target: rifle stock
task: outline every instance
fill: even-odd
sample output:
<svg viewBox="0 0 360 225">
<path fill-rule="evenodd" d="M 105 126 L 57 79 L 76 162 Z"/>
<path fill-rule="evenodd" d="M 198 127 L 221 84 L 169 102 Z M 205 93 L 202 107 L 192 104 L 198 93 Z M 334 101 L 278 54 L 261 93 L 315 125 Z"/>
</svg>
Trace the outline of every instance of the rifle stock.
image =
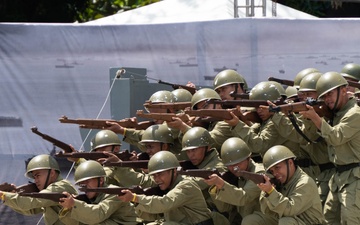
<svg viewBox="0 0 360 225">
<path fill-rule="evenodd" d="M 282 112 L 286 114 L 290 112 L 295 112 L 295 113 L 303 111 L 307 111 L 308 109 L 306 105 L 308 105 L 312 106 L 319 116 L 328 118 L 332 118 L 333 116 L 333 112 L 326 106 L 324 102 L 310 99 L 307 100 L 302 102 L 290 103 L 283 105 L 273 107 L 271 106 L 269 107 L 269 111 L 272 112 Z"/>
<path fill-rule="evenodd" d="M 173 89 L 177 89 L 181 88 L 189 91 L 192 95 L 195 94 L 196 90 L 196 88 L 191 87 L 184 85 L 177 84 L 161 81 L 163 80 L 158 80 L 159 85 L 160 84 L 163 84 L 172 86 Z"/>
<path fill-rule="evenodd" d="M 165 109 L 169 109 L 177 111 L 179 110 L 183 110 L 183 109 L 191 107 L 191 102 L 184 102 L 166 103 L 152 103 L 151 101 L 147 101 L 144 103 L 144 107 L 147 108 L 152 108 Z"/>
<path fill-rule="evenodd" d="M 282 79 L 273 77 L 269 77 L 268 80 L 269 81 L 274 81 L 284 85 L 290 86 L 294 86 L 294 81 L 290 80 Z"/>
<path fill-rule="evenodd" d="M 232 92 L 231 94 L 230 92 L 230 96 L 235 98 L 244 99 L 249 99 L 249 94 L 247 93 L 236 93 Z"/>
<path fill-rule="evenodd" d="M 210 117 L 219 120 L 228 120 L 232 119 L 232 115 L 229 113 L 232 112 L 241 120 L 245 122 L 249 121 L 259 123 L 261 122 L 261 119 L 256 112 L 249 112 L 243 113 L 236 109 L 200 109 L 196 110 L 185 110 L 185 114 L 187 114 L 190 116 L 206 117 Z"/>
<path fill-rule="evenodd" d="M 144 113 L 144 111 L 142 110 L 137 110 L 136 115 L 139 117 L 152 119 L 157 120 L 161 120 L 170 122 L 174 120 L 171 118 L 175 117 L 179 118 L 184 122 L 190 121 L 189 120 L 189 119 L 186 115 L 182 113 L 178 114 L 172 113 Z"/>
<path fill-rule="evenodd" d="M 125 128 L 133 128 L 137 130 L 144 130 L 150 126 L 155 124 L 153 121 L 145 121 L 137 123 L 128 118 L 129 119 L 118 120 L 120 121 L 109 119 L 85 119 L 81 118 L 77 119 L 70 119 L 65 116 L 63 116 L 58 120 L 62 123 L 78 124 L 81 128 L 96 129 L 102 129 L 105 127 L 109 127 L 109 125 L 105 122 L 114 122 Z"/>
<path fill-rule="evenodd" d="M 54 155 L 57 157 L 62 158 L 83 158 L 89 160 L 96 160 L 102 158 L 107 158 L 109 157 L 102 152 L 76 152 L 66 153 L 60 152 Z M 119 153 L 115 153 L 116 156 L 120 159 L 124 161 L 129 161 L 133 154 L 128 151 L 130 150 L 125 150 Z"/>
<path fill-rule="evenodd" d="M 210 175 L 215 174 L 222 178 L 225 181 L 233 185 L 237 185 L 238 179 L 237 177 L 230 172 L 229 171 L 220 173 L 217 169 L 208 170 L 204 169 L 193 169 L 183 170 L 182 168 L 178 168 L 177 171 L 178 174 L 183 175 L 195 177 L 199 177 L 204 179 L 208 179 Z"/>
<path fill-rule="evenodd" d="M 111 194 L 118 195 L 120 196 L 125 194 L 121 192 L 123 191 L 121 190 L 129 190 L 134 193 L 139 194 L 147 195 L 148 196 L 153 195 L 160 196 L 164 195 L 164 192 L 158 187 L 154 187 L 146 188 L 144 189 L 139 186 L 134 186 L 132 187 L 102 187 L 92 188 L 82 187 L 81 186 L 80 191 L 87 192 L 93 192 Z"/>
<path fill-rule="evenodd" d="M 1 184 L 0 185 L 0 191 L 9 192 L 15 192 L 19 193 L 22 192 L 26 193 L 31 192 L 37 192 L 39 191 L 35 183 L 30 183 L 22 185 L 16 187 L 6 182 Z"/>
<path fill-rule="evenodd" d="M 60 198 L 65 198 L 66 196 L 66 195 L 61 193 L 51 192 L 47 193 L 47 192 L 42 193 L 38 192 L 33 192 L 29 193 L 19 193 L 20 196 L 28 197 L 45 199 L 54 201 L 55 202 L 60 202 Z M 90 202 L 85 194 L 83 194 L 75 196 L 75 199 L 87 202 L 88 203 Z"/>
<path fill-rule="evenodd" d="M 56 146 L 62 149 L 66 152 L 68 153 L 72 152 L 72 149 L 70 145 L 63 142 L 48 135 L 44 134 L 40 132 L 39 132 L 37 127 L 32 127 L 31 129 L 33 133 L 34 133 L 40 136 L 44 139 L 52 143 Z"/>
</svg>

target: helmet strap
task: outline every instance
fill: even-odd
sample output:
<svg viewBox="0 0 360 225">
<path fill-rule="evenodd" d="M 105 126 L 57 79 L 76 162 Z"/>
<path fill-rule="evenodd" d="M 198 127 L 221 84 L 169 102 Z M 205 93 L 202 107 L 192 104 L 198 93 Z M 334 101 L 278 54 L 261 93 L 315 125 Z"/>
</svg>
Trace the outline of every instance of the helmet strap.
<svg viewBox="0 0 360 225">
<path fill-rule="evenodd" d="M 111 153 L 114 153 L 114 150 L 116 146 L 113 145 L 111 151 Z"/>
<path fill-rule="evenodd" d="M 234 94 L 237 94 L 238 92 L 238 84 L 234 84 L 235 86 Z M 233 97 L 233 100 L 236 100 L 236 97 Z"/>
<path fill-rule="evenodd" d="M 286 184 L 288 182 L 289 178 L 290 169 L 289 164 L 289 159 L 288 159 L 284 162 L 286 162 L 287 172 L 286 180 L 285 180 L 284 184 Z"/>
<path fill-rule="evenodd" d="M 331 110 L 335 113 L 338 111 L 337 108 L 340 95 L 340 88 L 342 87 L 338 87 L 337 90 L 337 95 L 333 110 Z"/>
<path fill-rule="evenodd" d="M 46 189 L 47 188 L 50 177 L 51 169 L 49 169 L 48 172 L 46 180 L 44 185 L 44 189 Z"/>
</svg>

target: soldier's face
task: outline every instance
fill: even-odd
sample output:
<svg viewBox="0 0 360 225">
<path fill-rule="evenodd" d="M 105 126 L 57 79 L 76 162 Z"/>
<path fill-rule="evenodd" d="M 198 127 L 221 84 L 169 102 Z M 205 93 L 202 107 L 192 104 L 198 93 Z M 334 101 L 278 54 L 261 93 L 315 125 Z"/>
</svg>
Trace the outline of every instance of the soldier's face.
<svg viewBox="0 0 360 225">
<path fill-rule="evenodd" d="M 159 142 L 147 142 L 149 143 L 145 143 L 146 152 L 149 156 L 150 158 L 156 153 L 162 150 L 161 147 L 161 143 Z"/>
<path fill-rule="evenodd" d="M 205 152 L 207 151 L 206 147 L 199 147 L 194 149 L 186 150 L 186 152 L 187 156 L 193 165 L 197 166 L 198 165 L 203 161 L 205 156 Z"/>
<path fill-rule="evenodd" d="M 171 174 L 173 170 L 167 170 L 165 171 L 161 171 L 163 172 L 156 173 L 152 175 L 154 179 L 154 180 L 161 190 L 165 190 L 169 188 L 171 184 L 173 175 Z"/>
<path fill-rule="evenodd" d="M 80 186 L 82 187 L 91 188 L 95 188 L 99 187 L 99 182 L 99 178 L 93 178 L 86 180 L 79 183 Z M 97 193 L 95 192 L 86 192 L 86 196 L 90 199 L 91 199 L 97 196 Z M 100 186 L 102 186 L 103 180 L 103 178 L 100 178 L 100 182 L 101 184 Z"/>
<path fill-rule="evenodd" d="M 283 184 L 289 180 L 290 180 L 293 175 L 295 171 L 295 167 L 293 161 L 294 160 L 285 160 L 275 165 L 269 169 L 269 172 L 282 184 Z M 289 174 L 288 173 L 289 170 Z M 289 166 L 289 169 L 288 168 Z"/>
<path fill-rule="evenodd" d="M 98 148 L 94 151 L 97 152 L 106 152 L 119 153 L 120 149 L 120 146 L 103 146 L 105 147 Z"/>
<path fill-rule="evenodd" d="M 221 87 L 217 89 L 216 90 L 216 91 L 220 96 L 222 100 L 233 100 L 234 98 L 229 95 L 236 90 L 235 89 L 236 85 L 238 85 L 237 93 L 244 93 L 244 92 L 239 84 L 233 85 L 235 84 L 230 84 Z"/>
<path fill-rule="evenodd" d="M 335 106 L 337 109 L 341 108 L 345 103 L 346 105 L 347 97 L 347 89 L 344 87 L 341 88 L 337 88 L 328 92 L 321 97 L 321 98 L 330 109 L 333 110 Z M 334 104 L 337 102 L 337 105 Z M 338 93 L 339 92 L 341 93 Z"/>
<path fill-rule="evenodd" d="M 262 121 L 265 121 L 270 118 L 273 114 L 272 112 L 269 112 L 268 106 L 261 106 L 256 109 L 257 110 L 257 114 L 258 114 Z"/>
<path fill-rule="evenodd" d="M 236 176 L 239 177 L 239 172 L 242 171 L 246 171 L 248 167 L 249 161 L 249 159 L 247 159 L 245 160 L 240 162 L 233 165 L 231 165 L 227 166 L 228 170 Z"/>
<path fill-rule="evenodd" d="M 39 170 L 36 170 L 32 172 L 33 177 L 36 185 L 37 187 L 40 191 L 44 189 L 47 186 L 52 183 L 56 180 L 54 176 L 57 173 L 53 170 L 43 169 Z M 48 183 L 46 184 L 47 179 L 48 179 Z M 49 175 L 49 180 L 48 177 L 48 173 Z"/>
</svg>

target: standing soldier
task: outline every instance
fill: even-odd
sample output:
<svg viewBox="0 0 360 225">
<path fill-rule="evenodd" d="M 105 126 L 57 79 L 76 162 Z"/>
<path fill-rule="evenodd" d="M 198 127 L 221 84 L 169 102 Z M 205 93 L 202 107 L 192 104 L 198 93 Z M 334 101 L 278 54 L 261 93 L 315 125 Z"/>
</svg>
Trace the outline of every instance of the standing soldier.
<svg viewBox="0 0 360 225">
<path fill-rule="evenodd" d="M 229 218 L 230 221 L 234 221 L 238 225 L 241 221 L 241 219 L 248 215 L 260 210 L 259 201 L 258 201 L 261 191 L 254 182 L 245 179 L 239 176 L 239 172 L 246 171 L 256 173 L 263 173 L 265 172 L 262 164 L 255 163 L 251 158 L 251 153 L 249 148 L 244 141 L 237 137 L 233 137 L 225 141 L 221 149 L 221 159 L 224 164 L 232 174 L 238 177 L 237 184 L 233 185 L 224 180 L 216 174 L 211 175 L 210 178 L 204 181 L 209 185 L 213 185 L 209 188 L 209 192 L 217 208 L 221 212 L 229 212 L 235 207 L 240 217 L 236 222 L 235 219 Z"/>
<path fill-rule="evenodd" d="M 86 196 L 90 200 L 90 204 L 76 199 L 69 193 L 64 191 L 65 197 L 60 199 L 60 203 L 63 207 L 60 213 L 60 219 L 66 223 L 68 217 L 83 224 L 114 224 L 135 225 L 142 221 L 137 218 L 133 205 L 127 202 L 124 202 L 118 199 L 117 195 L 92 192 L 86 192 Z M 111 185 L 107 185 L 105 181 L 106 174 L 102 166 L 96 161 L 89 160 L 79 165 L 75 171 L 74 177 L 76 184 L 82 187 L 90 188 L 107 187 L 112 188 L 117 186 Z M 73 225 L 73 223 L 69 223 L 69 225 Z"/>
<path fill-rule="evenodd" d="M 336 168 L 336 172 L 332 177 L 330 181 L 330 191 L 324 207 L 324 213 L 327 224 L 359 224 L 360 218 L 358 202 L 359 196 L 360 178 L 360 157 L 358 153 L 360 148 L 360 115 L 360 108 L 357 104 L 356 99 L 347 96 L 347 82 L 338 72 L 327 72 L 320 77 L 316 85 L 316 90 L 319 96 L 334 113 L 332 120 L 328 123 L 313 110 L 311 106 L 308 106 L 309 110 L 300 113 L 305 117 L 311 119 L 325 140 L 328 146 L 328 154 L 331 162 L 335 164 Z"/>
<path fill-rule="evenodd" d="M 264 154 L 263 163 L 266 170 L 274 176 L 278 184 L 275 188 L 268 176 L 264 175 L 265 182 L 257 185 L 262 191 L 260 198 L 261 211 L 247 216 L 243 219 L 242 224 L 247 225 L 270 225 L 309 224 L 322 224 L 324 217 L 322 213 L 322 209 L 316 185 L 313 179 L 306 174 L 300 167 L 296 166 L 294 161 L 295 155 L 285 146 L 278 145 L 271 148 Z"/>
<path fill-rule="evenodd" d="M 211 217 L 211 213 L 207 206 L 200 189 L 197 184 L 193 180 L 177 174 L 177 168 L 180 166 L 177 158 L 170 152 L 166 151 L 162 151 L 155 154 L 149 161 L 148 165 L 149 173 L 153 178 L 159 187 L 165 194 L 162 196 L 152 196 L 138 195 L 133 193 L 129 190 L 122 190 L 125 194 L 118 197 L 123 201 L 128 202 L 130 201 L 134 203 L 139 216 L 147 220 L 156 220 L 153 224 L 187 224 L 210 225 L 215 225 Z"/>
<path fill-rule="evenodd" d="M 52 157 L 48 155 L 38 155 L 31 159 L 28 164 L 25 176 L 29 178 L 34 179 L 37 187 L 41 193 L 55 192 L 60 193 L 65 191 L 71 194 L 77 194 L 76 189 L 66 180 L 62 179 L 57 161 Z M 45 199 L 20 196 L 16 193 L 0 192 L 0 198 L 3 200 L 4 204 L 8 206 L 17 212 L 26 215 L 31 215 L 43 213 L 44 219 L 46 225 L 60 225 L 64 224 L 59 220 L 59 213 L 62 207 L 59 203 L 51 200 Z M 77 224 L 73 220 L 73 224 Z"/>
</svg>

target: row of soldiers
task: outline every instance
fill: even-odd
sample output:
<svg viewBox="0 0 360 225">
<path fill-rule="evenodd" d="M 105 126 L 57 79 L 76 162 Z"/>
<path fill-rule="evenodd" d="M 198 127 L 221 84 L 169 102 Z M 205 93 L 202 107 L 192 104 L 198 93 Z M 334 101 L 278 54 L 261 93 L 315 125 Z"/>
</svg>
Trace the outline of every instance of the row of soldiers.
<svg viewBox="0 0 360 225">
<path fill-rule="evenodd" d="M 360 112 L 354 90 L 349 87 L 347 80 L 360 81 L 360 64 L 347 64 L 340 73 L 330 72 L 322 73 L 312 67 L 300 71 L 294 80 L 294 86 L 286 90 L 296 90 L 296 94 L 287 94 L 281 84 L 270 81 L 260 82 L 249 91 L 249 100 L 267 100 L 269 104 L 253 108 L 237 107 L 241 115 L 230 112 L 233 118 L 222 121 L 214 121 L 199 125 L 191 120 L 183 121 L 178 115 L 166 122 L 159 120 L 145 130 L 139 130 L 123 127 L 114 122 L 108 122 L 106 129 L 98 132 L 91 142 L 93 152 L 105 152 L 108 158 L 100 159 L 96 162 L 83 159 L 68 159 L 75 163 L 75 183 L 83 187 L 130 187 L 137 185 L 143 188 L 152 188 L 157 187 L 162 191 L 162 195 L 151 195 L 137 194 L 130 190 L 123 190 L 120 196 L 91 192 L 86 192 L 89 203 L 76 199 L 77 191 L 71 184 L 60 177 L 58 164 L 52 157 L 43 155 L 33 158 L 27 166 L 27 176 L 34 179 L 40 192 L 64 192 L 64 197 L 57 202 L 20 196 L 15 193 L 0 192 L 3 202 L 18 212 L 28 214 L 43 212 L 46 224 L 226 224 L 359 224 L 358 190 L 360 157 L 357 151 L 360 144 L 360 126 L 356 121 Z M 161 91 L 154 93 L 149 100 L 154 103 L 182 101 L 191 101 L 191 110 L 222 108 L 208 100 L 232 100 L 235 93 L 246 93 L 247 84 L 243 76 L 232 70 L 224 70 L 214 78 L 214 89 L 206 88 L 198 90 L 193 96 L 181 88 L 173 92 Z M 121 151 L 121 142 L 117 134 L 121 134 L 124 141 L 134 145 L 149 155 L 148 169 L 140 171 L 129 167 L 101 166 L 105 162 L 122 162 L 115 154 Z M 332 112 L 331 116 L 319 116 L 312 105 L 306 105 L 307 109 L 298 113 L 275 113 L 269 110 L 277 100 L 286 98 L 287 104 L 298 101 L 304 101 L 309 97 L 322 101 Z M 179 170 L 179 160 L 190 160 L 191 167 L 186 168 L 213 170 L 218 171 L 205 179 L 196 177 L 181 176 Z M 264 174 L 264 181 L 257 184 L 240 176 L 242 171 Z M 246 114 L 255 112 L 261 119 L 260 123 L 244 120 Z M 149 113 L 169 113 L 168 109 L 148 108 Z M 228 172 L 236 177 L 235 182 L 220 174 Z M 261 160 L 254 161 L 256 155 L 260 156 Z M 138 160 L 134 154 L 133 160 Z"/>
</svg>

